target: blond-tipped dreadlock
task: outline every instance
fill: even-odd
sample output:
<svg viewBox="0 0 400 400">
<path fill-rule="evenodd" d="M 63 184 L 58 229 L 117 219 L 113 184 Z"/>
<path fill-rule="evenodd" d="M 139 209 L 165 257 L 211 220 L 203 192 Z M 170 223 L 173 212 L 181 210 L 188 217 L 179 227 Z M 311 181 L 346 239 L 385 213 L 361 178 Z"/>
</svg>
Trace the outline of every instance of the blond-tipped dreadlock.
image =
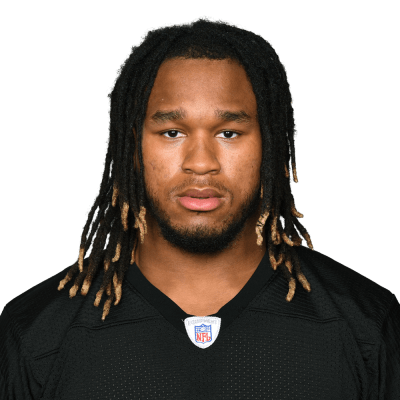
<svg viewBox="0 0 400 400">
<path fill-rule="evenodd" d="M 294 274 L 305 289 L 310 292 L 310 285 L 300 269 L 300 264 L 294 248 L 302 243 L 300 235 L 306 240 L 308 247 L 313 248 L 309 234 L 298 219 L 304 216 L 296 210 L 290 186 L 289 170 L 291 165 L 294 183 L 298 181 L 296 168 L 294 140 L 294 123 L 292 101 L 285 69 L 271 45 L 258 35 L 222 22 L 212 22 L 202 19 L 191 24 L 162 28 L 149 32 L 142 44 L 132 48 L 132 53 L 121 68 L 120 73 L 111 94 L 110 133 L 104 171 L 99 193 L 90 211 L 82 233 L 78 258 L 59 285 L 59 291 L 78 273 L 69 291 L 70 297 L 74 297 L 81 286 L 81 294 L 86 295 L 102 263 L 104 271 L 101 285 L 96 295 L 94 306 L 99 306 L 104 292 L 108 296 L 103 307 L 103 321 L 109 313 L 112 303 L 117 304 L 121 301 L 123 280 L 127 269 L 135 261 L 135 252 L 138 241 L 143 243 L 147 228 L 145 218 L 145 193 L 142 148 L 142 132 L 149 96 L 159 67 L 165 60 L 177 57 L 218 59 L 233 59 L 243 66 L 251 83 L 257 102 L 257 115 L 262 137 L 261 188 L 261 214 L 256 227 L 257 243 L 261 246 L 265 238 L 272 269 L 280 268 L 289 284 L 289 292 L 285 300 L 292 301 L 296 286 Z M 88 259 L 83 259 L 92 245 Z M 281 222 L 282 217 L 285 221 L 285 227 Z"/>
<path fill-rule="evenodd" d="M 288 278 L 289 290 L 286 299 L 289 303 L 295 294 L 296 284 L 293 274 L 293 266 L 291 260 L 298 257 L 291 247 L 301 245 L 302 240 L 297 233 L 293 235 L 295 239 L 291 240 L 283 230 L 280 234 L 276 218 L 275 216 L 270 224 L 269 232 L 265 233 L 268 235 L 268 252 L 271 265 L 275 271 L 279 265 L 290 275 L 284 275 Z M 256 227 L 257 243 L 261 247 L 263 240 L 262 232 L 270 213 L 266 213 L 261 215 Z M 301 272 L 298 260 L 296 260 L 297 263 L 295 269 L 297 278 L 302 285 L 304 289 L 310 292 L 311 288 L 309 283 L 303 273 Z M 309 235 L 303 232 L 303 236 L 307 241 L 311 249 L 313 249 Z M 281 244 L 280 248 L 277 252 L 276 247 Z M 278 259 L 276 259 L 276 254 L 278 254 Z M 284 243 L 279 239 L 281 237 Z"/>
<path fill-rule="evenodd" d="M 126 264 L 126 254 L 122 251 L 126 249 L 126 245 L 124 233 L 128 230 L 128 216 L 129 204 L 126 202 L 122 202 L 123 206 L 120 210 L 121 220 L 114 221 L 114 225 L 111 229 L 111 233 L 121 224 L 123 228 L 120 232 L 117 242 L 110 240 L 104 258 L 104 276 L 102 285 L 96 295 L 94 305 L 99 307 L 104 291 L 108 297 L 103 306 L 103 310 L 102 321 L 106 318 L 110 310 L 112 302 L 116 305 L 120 302 L 122 294 L 122 279 L 124 271 L 116 267 L 124 254 Z M 80 272 L 69 292 L 71 298 L 75 296 L 83 279 L 84 279 L 81 290 L 81 295 L 86 295 L 90 287 L 97 265 L 89 261 L 89 267 L 83 268 L 83 258 L 85 247 L 80 247 L 78 263 Z M 147 225 L 145 219 L 145 208 L 142 206 L 139 213 L 136 213 L 134 227 L 135 230 L 139 229 L 139 234 L 142 243 L 147 232 Z M 111 208 L 108 213 L 109 217 L 108 220 L 115 216 L 115 210 L 118 206 L 117 200 L 119 196 L 118 186 L 114 183 L 111 201 Z M 59 284 L 58 290 L 61 290 L 70 279 L 75 270 L 73 265 L 64 279 Z M 129 264 L 133 264 L 135 259 L 134 255 L 136 245 L 136 241 L 130 252 L 131 255 Z M 100 226 L 104 226 L 106 219 L 104 219 L 98 221 Z M 114 249 L 112 254 L 110 249 Z"/>
</svg>

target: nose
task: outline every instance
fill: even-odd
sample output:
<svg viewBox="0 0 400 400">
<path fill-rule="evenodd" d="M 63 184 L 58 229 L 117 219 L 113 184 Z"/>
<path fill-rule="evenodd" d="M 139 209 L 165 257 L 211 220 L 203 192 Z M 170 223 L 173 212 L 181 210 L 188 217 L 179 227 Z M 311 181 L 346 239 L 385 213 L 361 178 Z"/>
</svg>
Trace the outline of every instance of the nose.
<svg viewBox="0 0 400 400">
<path fill-rule="evenodd" d="M 216 152 L 216 143 L 213 143 L 213 138 L 207 135 L 199 135 L 196 137 L 191 139 L 187 145 L 186 152 L 182 165 L 182 169 L 185 173 L 201 175 L 210 174 L 216 174 L 220 172 L 221 167 Z"/>
</svg>

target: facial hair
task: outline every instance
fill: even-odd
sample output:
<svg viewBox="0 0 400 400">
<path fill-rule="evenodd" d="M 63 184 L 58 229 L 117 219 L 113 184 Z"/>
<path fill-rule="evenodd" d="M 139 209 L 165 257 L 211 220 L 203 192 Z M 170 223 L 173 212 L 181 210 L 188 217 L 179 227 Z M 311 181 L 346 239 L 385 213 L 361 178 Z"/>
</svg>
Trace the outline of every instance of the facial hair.
<svg viewBox="0 0 400 400">
<path fill-rule="evenodd" d="M 150 195 L 146 187 L 146 208 L 159 225 L 162 236 L 175 247 L 179 248 L 189 253 L 198 254 L 215 254 L 221 252 L 229 247 L 242 231 L 246 222 L 258 209 L 260 201 L 259 190 L 257 189 L 252 193 L 247 196 L 239 209 L 240 211 L 228 222 L 222 228 L 213 228 L 203 225 L 199 225 L 193 228 L 185 227 L 178 227 L 173 225 L 170 218 L 163 210 L 158 199 Z"/>
</svg>

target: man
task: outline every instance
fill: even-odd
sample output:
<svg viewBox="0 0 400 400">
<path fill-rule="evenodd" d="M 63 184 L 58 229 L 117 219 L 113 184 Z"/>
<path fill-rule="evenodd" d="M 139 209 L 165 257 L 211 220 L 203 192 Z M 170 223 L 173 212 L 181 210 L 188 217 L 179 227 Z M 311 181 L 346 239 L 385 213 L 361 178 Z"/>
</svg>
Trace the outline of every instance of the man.
<svg viewBox="0 0 400 400">
<path fill-rule="evenodd" d="M 139 47 L 135 47 L 120 72 L 111 96 L 110 137 L 101 187 L 83 231 L 78 259 L 72 266 L 9 302 L 1 315 L 1 399 L 257 399 L 400 399 L 400 306 L 394 294 L 361 275 L 314 250 L 309 235 L 299 220 L 290 186 L 290 170 L 297 183 L 294 144 L 294 123 L 291 97 L 285 71 L 272 47 L 262 37 L 226 24 L 199 20 L 193 24 L 169 27 L 150 32 Z M 304 237 L 309 248 L 301 245 Z M 62 289 L 67 288 L 71 301 Z"/>
</svg>

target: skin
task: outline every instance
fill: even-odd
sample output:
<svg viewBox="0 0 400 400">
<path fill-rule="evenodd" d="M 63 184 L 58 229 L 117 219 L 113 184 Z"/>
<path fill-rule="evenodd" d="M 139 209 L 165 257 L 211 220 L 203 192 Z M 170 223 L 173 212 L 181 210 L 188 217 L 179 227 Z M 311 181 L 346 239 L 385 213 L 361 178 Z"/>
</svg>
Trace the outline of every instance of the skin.
<svg viewBox="0 0 400 400">
<path fill-rule="evenodd" d="M 239 212 L 247 196 L 260 188 L 261 144 L 260 128 L 256 116 L 257 106 L 255 96 L 244 69 L 240 64 L 231 60 L 186 59 L 178 58 L 164 62 L 160 67 L 150 95 L 144 125 L 142 145 L 146 187 L 153 198 L 157 199 L 161 208 L 173 226 L 194 229 L 197 225 L 218 231 Z M 200 316 L 214 314 L 241 290 L 258 266 L 265 252 L 265 240 L 260 248 L 256 243 L 255 225 L 260 215 L 258 211 L 248 219 L 241 233 L 227 249 L 218 254 L 192 254 L 175 247 L 162 237 L 158 224 L 150 214 L 146 214 L 148 230 L 143 244 L 139 244 L 136 254 L 136 263 L 146 278 L 187 313 Z M 221 188 L 222 202 L 216 210 L 199 212 L 188 210 L 181 205 L 177 195 L 187 189 Z M 244 111 L 250 118 L 246 121 L 237 120 L 231 121 L 219 117 L 215 110 L 237 112 Z M 168 112 L 177 110 L 181 112 L 181 118 L 165 118 L 156 120 L 154 116 L 157 111 Z M 167 133 L 173 129 L 179 133 Z"/>
</svg>

